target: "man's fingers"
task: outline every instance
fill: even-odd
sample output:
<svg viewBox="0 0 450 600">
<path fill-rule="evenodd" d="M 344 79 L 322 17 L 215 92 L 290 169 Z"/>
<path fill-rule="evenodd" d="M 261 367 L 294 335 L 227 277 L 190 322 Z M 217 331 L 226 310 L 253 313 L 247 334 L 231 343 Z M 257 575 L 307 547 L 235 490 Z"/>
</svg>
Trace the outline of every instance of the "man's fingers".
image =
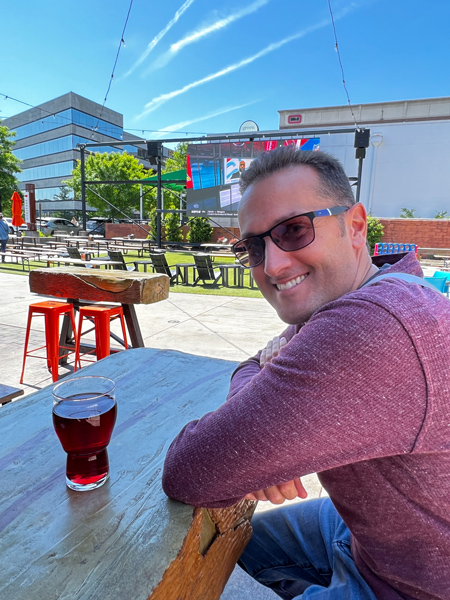
<svg viewBox="0 0 450 600">
<path fill-rule="evenodd" d="M 302 483 L 300 478 L 297 478 L 293 480 L 297 490 L 297 496 L 301 498 L 306 499 L 308 494 Z"/>
<path fill-rule="evenodd" d="M 245 497 L 246 499 L 262 501 L 266 501 L 268 500 L 263 490 L 260 490 L 246 495 Z"/>
<path fill-rule="evenodd" d="M 256 491 L 245 496 L 246 499 L 262 501 L 269 501 L 274 504 L 282 504 L 286 500 L 292 500 L 298 497 L 303 499 L 307 498 L 307 493 L 301 482 L 300 478 L 296 478 L 292 480 L 278 485 L 268 487 L 263 490 Z"/>
<path fill-rule="evenodd" d="M 281 484 L 278 486 L 280 494 L 285 498 L 283 499 L 291 500 L 295 499 L 298 495 L 298 491 L 294 480 Z"/>
<path fill-rule="evenodd" d="M 287 340 L 283 337 L 280 338 L 277 336 L 270 340 L 267 344 L 265 349 L 261 352 L 260 361 L 260 366 L 263 367 L 266 363 L 271 362 L 272 359 L 279 355 L 281 348 L 287 344 Z"/>
</svg>

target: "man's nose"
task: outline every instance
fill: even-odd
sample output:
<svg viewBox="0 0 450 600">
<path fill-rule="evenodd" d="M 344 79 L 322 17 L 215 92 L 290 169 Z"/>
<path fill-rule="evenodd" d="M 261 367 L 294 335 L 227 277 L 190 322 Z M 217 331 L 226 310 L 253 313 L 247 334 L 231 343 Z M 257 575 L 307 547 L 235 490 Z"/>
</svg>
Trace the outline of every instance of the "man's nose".
<svg viewBox="0 0 450 600">
<path fill-rule="evenodd" d="M 264 271 L 270 277 L 276 277 L 282 275 L 284 270 L 290 267 L 291 261 L 290 253 L 284 251 L 275 244 L 269 236 L 265 238 L 265 248 Z"/>
</svg>

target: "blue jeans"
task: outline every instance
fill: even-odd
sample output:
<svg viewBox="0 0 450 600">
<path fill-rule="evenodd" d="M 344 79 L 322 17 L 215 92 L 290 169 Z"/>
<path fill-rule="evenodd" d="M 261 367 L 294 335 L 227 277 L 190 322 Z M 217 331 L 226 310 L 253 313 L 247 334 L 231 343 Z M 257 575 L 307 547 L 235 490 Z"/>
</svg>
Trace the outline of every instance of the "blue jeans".
<svg viewBox="0 0 450 600">
<path fill-rule="evenodd" d="M 3 254 L 6 250 L 6 245 L 8 240 L 6 239 L 1 239 L 0 242 L 1 251 Z M 5 262 L 5 258 L 6 257 L 2 256 L 2 262 Z"/>
<path fill-rule="evenodd" d="M 252 520 L 253 535 L 238 564 L 257 581 L 270 588 L 284 600 L 376 600 L 376 597 L 358 571 L 352 557 L 350 545 L 350 533 L 328 497 L 294 504 L 255 514 Z"/>
</svg>

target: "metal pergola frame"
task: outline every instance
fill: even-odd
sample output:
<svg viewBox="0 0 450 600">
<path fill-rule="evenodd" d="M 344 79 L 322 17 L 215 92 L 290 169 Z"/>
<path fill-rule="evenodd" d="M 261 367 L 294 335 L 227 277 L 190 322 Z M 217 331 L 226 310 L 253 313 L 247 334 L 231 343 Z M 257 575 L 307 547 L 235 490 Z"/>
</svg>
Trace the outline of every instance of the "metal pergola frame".
<svg viewBox="0 0 450 600">
<path fill-rule="evenodd" d="M 157 230 L 156 241 L 159 249 L 161 245 L 162 188 L 164 183 L 179 183 L 179 180 L 161 182 L 162 162 L 161 149 L 164 143 L 190 143 L 205 144 L 213 142 L 245 142 L 259 140 L 269 140 L 274 138 L 278 140 L 302 138 L 320 135 L 327 135 L 360 132 L 366 128 L 355 128 L 326 128 L 309 130 L 303 129 L 275 130 L 271 131 L 253 132 L 245 134 L 241 133 L 218 134 L 196 137 L 173 138 L 153 140 L 130 140 L 118 142 L 108 142 L 108 146 L 119 147 L 132 141 L 133 145 L 157 148 L 156 160 L 157 182 Z M 80 150 L 81 196 L 83 229 L 86 229 L 86 186 L 116 183 L 117 184 L 142 184 L 142 180 L 112 181 L 108 180 L 102 181 L 85 181 L 85 155 L 86 149 L 104 146 L 106 142 L 93 142 L 76 145 Z M 359 202 L 361 186 L 362 168 L 365 151 L 357 153 L 361 148 L 357 148 L 356 156 L 359 161 L 358 168 L 358 175 L 356 179 L 356 201 Z M 89 190 L 110 204 L 95 191 L 91 189 Z"/>
</svg>

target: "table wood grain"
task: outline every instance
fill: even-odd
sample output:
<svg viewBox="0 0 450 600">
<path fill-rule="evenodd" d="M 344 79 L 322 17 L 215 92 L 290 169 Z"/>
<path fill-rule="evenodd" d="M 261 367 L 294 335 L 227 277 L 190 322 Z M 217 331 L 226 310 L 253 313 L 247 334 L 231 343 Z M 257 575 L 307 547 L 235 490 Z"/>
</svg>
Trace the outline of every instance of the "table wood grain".
<svg viewBox="0 0 450 600">
<path fill-rule="evenodd" d="M 75 267 L 54 267 L 43 269 L 36 269 L 31 272 L 29 278 L 31 292 L 65 298 L 75 298 L 80 300 L 91 301 L 118 302 L 124 304 L 148 304 L 167 299 L 169 295 L 170 281 L 169 277 L 163 274 L 141 273 L 118 270 L 98 270 Z"/>
<path fill-rule="evenodd" d="M 173 438 L 186 423 L 218 407 L 224 400 L 235 363 L 164 350 L 136 349 L 115 354 L 83 369 L 82 375 L 104 375 L 116 380 L 117 421 L 109 447 L 110 479 L 104 486 L 94 491 L 82 493 L 71 491 L 65 485 L 65 456 L 52 426 L 52 395 L 50 386 L 0 409 L 0 430 L 3 434 L 0 449 L 0 474 L 2 485 L 0 500 L 0 555 L 3 559 L 0 574 L 0 597 L 10 600 L 99 600 L 148 600 L 217 600 L 236 561 L 250 536 L 248 519 L 256 503 L 244 500 L 234 508 L 206 511 L 169 500 L 161 489 L 161 476 L 165 454 Z"/>
</svg>

